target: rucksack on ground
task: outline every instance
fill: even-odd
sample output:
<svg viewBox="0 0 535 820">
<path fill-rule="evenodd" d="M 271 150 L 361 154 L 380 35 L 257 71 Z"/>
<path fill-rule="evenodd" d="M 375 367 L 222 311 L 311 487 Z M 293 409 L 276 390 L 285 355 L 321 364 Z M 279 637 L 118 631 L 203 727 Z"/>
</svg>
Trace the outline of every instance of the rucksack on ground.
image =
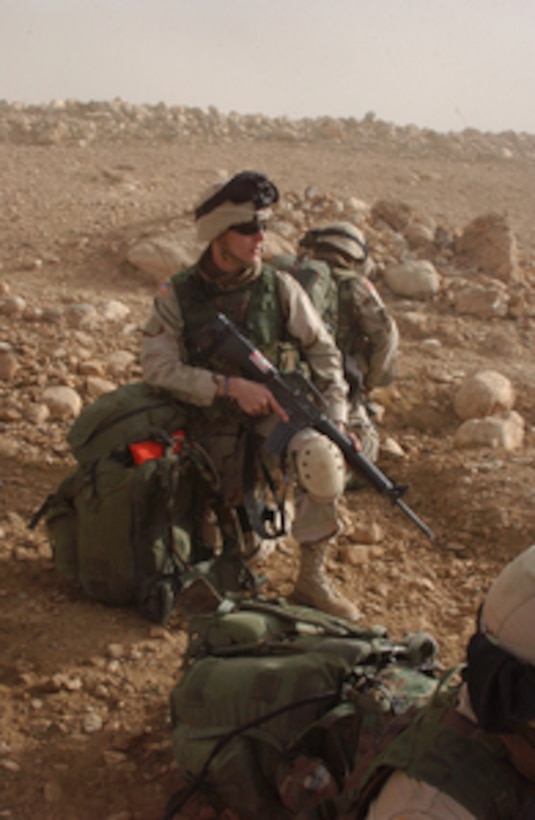
<svg viewBox="0 0 535 820">
<path fill-rule="evenodd" d="M 226 583 L 230 589 L 250 585 L 251 579 L 239 557 L 225 555 L 223 560 L 204 550 L 201 533 L 204 505 L 217 496 L 217 480 L 205 453 L 186 437 L 187 413 L 184 405 L 142 383 L 133 383 L 106 394 L 83 410 L 66 436 L 79 465 L 46 500 L 30 525 L 34 527 L 43 516 L 52 548 L 54 565 L 61 577 L 78 586 L 92 599 L 113 606 L 136 605 L 144 617 L 164 624 L 173 610 L 177 596 L 192 572 L 204 572 L 219 586 Z"/>
<path fill-rule="evenodd" d="M 362 629 L 312 609 L 293 606 L 281 601 L 244 600 L 236 602 L 223 601 L 215 614 L 191 617 L 189 647 L 181 680 L 170 694 L 173 754 L 184 786 L 170 799 L 165 820 L 180 812 L 189 817 L 187 805 L 203 792 L 216 809 L 230 808 L 245 820 L 308 816 L 315 806 L 337 796 L 354 765 L 358 733 L 368 732 L 371 737 L 386 722 L 424 704 L 438 684 L 432 673 L 436 643 L 428 634 L 411 635 L 399 643 L 392 642 L 383 628 Z"/>
<path fill-rule="evenodd" d="M 118 606 L 138 605 L 143 615 L 154 621 L 165 622 L 172 611 L 179 575 L 191 561 L 192 529 L 189 495 L 191 484 L 170 457 L 161 457 L 137 466 L 126 466 L 110 458 L 100 458 L 89 468 L 81 468 L 66 479 L 49 499 L 44 515 L 56 569 L 64 579 L 77 585 L 91 598 L 104 604 Z M 180 481 L 180 493 L 171 491 L 171 483 Z"/>
</svg>

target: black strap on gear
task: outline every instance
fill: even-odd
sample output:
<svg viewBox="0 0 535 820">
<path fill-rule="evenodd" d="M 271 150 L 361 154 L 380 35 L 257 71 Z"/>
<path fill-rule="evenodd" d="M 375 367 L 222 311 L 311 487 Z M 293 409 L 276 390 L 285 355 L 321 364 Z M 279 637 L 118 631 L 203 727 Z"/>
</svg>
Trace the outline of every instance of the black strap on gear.
<svg viewBox="0 0 535 820">
<path fill-rule="evenodd" d="M 206 759 L 200 772 L 188 785 L 180 789 L 172 795 L 167 804 L 162 820 L 173 820 L 179 811 L 202 785 L 206 778 L 211 764 L 214 759 L 226 745 L 236 737 L 247 733 L 268 721 L 276 718 L 292 710 L 296 710 L 305 706 L 313 704 L 320 704 L 331 701 L 335 704 L 341 700 L 342 687 L 317 693 L 286 704 L 235 728 L 218 738 L 210 753 Z"/>
<path fill-rule="evenodd" d="M 245 452 L 243 472 L 244 488 L 244 505 L 251 528 L 262 538 L 273 539 L 286 534 L 286 522 L 284 497 L 279 497 L 275 483 L 259 451 L 258 440 L 253 429 L 249 428 L 245 437 Z M 266 491 L 259 497 L 257 467 L 259 467 L 264 481 L 270 496 L 275 502 L 275 506 L 269 504 L 265 501 Z"/>
</svg>

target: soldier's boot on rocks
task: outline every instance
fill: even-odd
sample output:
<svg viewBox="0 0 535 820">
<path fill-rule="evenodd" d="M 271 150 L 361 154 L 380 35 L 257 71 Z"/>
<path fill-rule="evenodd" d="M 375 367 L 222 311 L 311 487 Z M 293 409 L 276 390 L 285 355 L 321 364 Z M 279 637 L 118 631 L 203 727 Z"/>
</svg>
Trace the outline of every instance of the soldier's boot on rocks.
<svg viewBox="0 0 535 820">
<path fill-rule="evenodd" d="M 346 598 L 332 586 L 327 576 L 325 567 L 329 546 L 329 542 L 321 542 L 312 546 L 300 545 L 300 566 L 292 597 L 297 603 L 315 608 L 333 616 L 355 622 L 361 618 L 362 614 L 354 604 Z"/>
</svg>

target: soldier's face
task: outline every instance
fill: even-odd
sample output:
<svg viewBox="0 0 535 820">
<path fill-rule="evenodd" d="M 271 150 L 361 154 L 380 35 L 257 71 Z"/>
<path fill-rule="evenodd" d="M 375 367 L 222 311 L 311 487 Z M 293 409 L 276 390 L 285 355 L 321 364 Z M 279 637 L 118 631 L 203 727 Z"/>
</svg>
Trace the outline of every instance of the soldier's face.
<svg viewBox="0 0 535 820">
<path fill-rule="evenodd" d="M 265 229 L 260 227 L 255 233 L 246 235 L 232 229 L 229 229 L 220 239 L 222 250 L 232 259 L 241 262 L 243 266 L 248 267 L 256 263 L 261 259 L 262 247 L 265 236 Z"/>
</svg>

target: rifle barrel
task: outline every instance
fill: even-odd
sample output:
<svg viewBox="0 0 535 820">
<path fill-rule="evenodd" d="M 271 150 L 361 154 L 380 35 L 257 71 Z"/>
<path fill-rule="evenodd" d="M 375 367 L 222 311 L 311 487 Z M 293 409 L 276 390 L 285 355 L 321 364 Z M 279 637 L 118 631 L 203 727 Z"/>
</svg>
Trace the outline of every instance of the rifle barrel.
<svg viewBox="0 0 535 820">
<path fill-rule="evenodd" d="M 434 540 L 435 536 L 434 532 L 423 522 L 405 502 L 398 498 L 394 503 L 398 507 L 409 517 L 430 540 Z"/>
</svg>

